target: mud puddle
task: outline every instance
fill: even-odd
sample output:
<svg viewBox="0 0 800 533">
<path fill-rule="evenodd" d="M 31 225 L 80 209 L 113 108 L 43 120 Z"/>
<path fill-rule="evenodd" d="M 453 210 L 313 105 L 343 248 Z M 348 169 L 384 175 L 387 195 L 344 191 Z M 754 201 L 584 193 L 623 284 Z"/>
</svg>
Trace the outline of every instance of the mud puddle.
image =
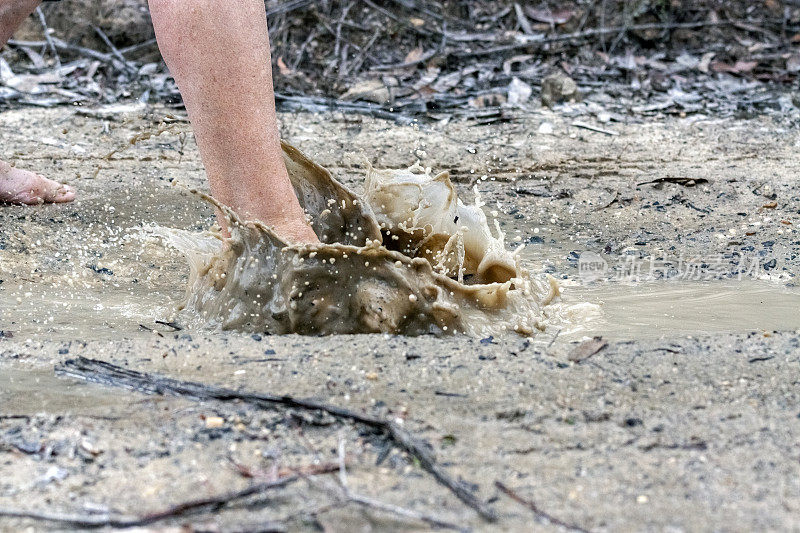
<svg viewBox="0 0 800 533">
<path fill-rule="evenodd" d="M 608 340 L 648 340 L 666 336 L 724 333 L 740 333 L 752 331 L 790 331 L 800 329 L 800 290 L 762 281 L 742 281 L 693 282 L 689 281 L 635 284 L 606 284 L 596 287 L 575 287 L 565 291 L 568 299 L 597 304 L 603 310 L 600 316 L 586 324 L 578 326 L 567 334 L 567 339 L 575 339 L 585 335 L 601 335 Z"/>
<path fill-rule="evenodd" d="M 117 394 L 101 387 L 72 380 L 59 378 L 54 375 L 52 368 L 33 369 L 29 368 L 13 368 L 3 365 L 0 369 L 0 404 L 3 416 L 29 416 L 44 412 L 67 415 L 101 416 L 110 416 L 129 407 L 136 400 L 131 396 Z"/>
<path fill-rule="evenodd" d="M 577 315 L 558 335 L 559 343 L 579 340 L 586 336 L 600 335 L 609 340 L 648 340 L 671 335 L 697 335 L 715 333 L 739 333 L 751 331 L 792 331 L 800 329 L 800 289 L 755 280 L 741 281 L 643 283 L 639 284 L 609 283 L 597 286 L 564 286 L 562 294 L 567 307 L 584 304 L 600 310 L 575 308 Z M 185 289 L 177 282 L 174 294 L 132 294 L 128 291 L 99 291 L 72 289 L 67 298 L 46 285 L 34 284 L 21 288 L 28 297 L 20 303 L 10 298 L 0 301 L 0 315 L 11 320 L 5 323 L 17 339 L 44 338 L 64 341 L 78 339 L 106 340 L 142 337 L 173 333 L 175 328 L 157 321 L 168 323 Z M 539 334 L 541 342 L 549 343 L 554 332 Z"/>
<path fill-rule="evenodd" d="M 67 290 L 54 290 L 53 286 L 41 283 L 32 283 L 9 288 L 12 297 L 0 299 L 0 315 L 4 329 L 20 340 L 42 338 L 60 341 L 66 341 L 78 339 L 107 340 L 155 335 L 154 331 L 170 332 L 176 329 L 156 321 L 168 322 L 177 301 L 183 291 L 178 283 L 175 294 L 169 295 L 147 291 L 142 293 L 105 287 L 101 290 L 77 287 Z"/>
</svg>

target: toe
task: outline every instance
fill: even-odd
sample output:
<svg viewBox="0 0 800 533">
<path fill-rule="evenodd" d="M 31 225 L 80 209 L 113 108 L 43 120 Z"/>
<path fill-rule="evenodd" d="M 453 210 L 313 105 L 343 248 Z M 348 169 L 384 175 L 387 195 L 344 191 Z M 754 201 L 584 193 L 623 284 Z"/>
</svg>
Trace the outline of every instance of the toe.
<svg viewBox="0 0 800 533">
<path fill-rule="evenodd" d="M 76 193 L 74 188 L 70 186 L 62 184 L 58 184 L 57 188 L 48 192 L 48 194 L 44 195 L 43 200 L 47 202 L 60 203 L 70 202 L 75 199 Z"/>
<path fill-rule="evenodd" d="M 71 187 L 43 177 L 35 173 L 11 167 L 4 175 L 0 175 L 0 201 L 30 205 L 35 205 L 45 203 L 60 203 L 72 201 L 75 197 L 75 190 Z"/>
</svg>

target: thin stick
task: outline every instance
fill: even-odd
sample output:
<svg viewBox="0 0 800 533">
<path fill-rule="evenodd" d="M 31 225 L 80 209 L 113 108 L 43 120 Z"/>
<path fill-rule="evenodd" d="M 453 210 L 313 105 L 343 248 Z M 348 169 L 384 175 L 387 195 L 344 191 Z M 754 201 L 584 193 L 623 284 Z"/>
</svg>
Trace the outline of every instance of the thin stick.
<svg viewBox="0 0 800 533">
<path fill-rule="evenodd" d="M 578 121 L 574 121 L 571 126 L 585 129 L 596 132 L 601 133 L 612 136 L 620 135 L 617 131 L 601 128 L 584 122 Z"/>
<path fill-rule="evenodd" d="M 270 8 L 266 11 L 267 16 L 271 16 L 277 14 L 284 14 L 289 13 L 295 10 L 300 9 L 309 5 L 313 3 L 313 0 L 294 0 L 292 1 L 279 2 L 276 7 Z"/>
<path fill-rule="evenodd" d="M 382 7 L 369 0 L 362 0 L 363 2 L 376 11 L 392 19 L 405 27 L 422 35 L 430 35 L 431 32 L 416 26 L 409 21 Z"/>
<path fill-rule="evenodd" d="M 316 30 L 309 32 L 308 36 L 304 41 L 299 48 L 296 58 L 292 65 L 292 70 L 297 70 L 301 62 L 306 49 L 313 39 L 314 40 L 317 36 Z"/>
<path fill-rule="evenodd" d="M 445 49 L 447 40 L 446 21 L 443 25 L 442 39 L 438 48 L 433 49 L 424 54 L 419 58 L 415 60 L 401 63 L 389 64 L 381 64 L 371 67 L 371 70 L 389 70 L 406 68 L 423 63 L 442 53 Z"/>
<path fill-rule="evenodd" d="M 334 486 L 324 483 L 337 500 L 342 500 L 346 503 L 354 503 L 369 508 L 375 509 L 402 517 L 423 522 L 435 527 L 460 531 L 466 531 L 466 528 L 450 523 L 430 514 L 419 512 L 352 492 L 348 485 L 346 471 L 345 439 L 340 435 L 338 448 L 339 456 L 339 486 Z"/>
<path fill-rule="evenodd" d="M 275 94 L 276 102 L 280 105 L 283 110 L 296 111 L 300 110 L 313 112 L 328 111 L 345 111 L 367 115 L 382 119 L 390 120 L 399 124 L 408 125 L 414 123 L 414 119 L 401 113 L 388 111 L 377 105 L 366 103 L 347 102 L 330 98 L 318 97 L 297 96 L 276 92 Z"/>
<path fill-rule="evenodd" d="M 46 21 L 44 14 L 40 6 L 38 6 L 35 11 L 42 27 L 44 36 L 48 46 L 53 54 L 57 67 L 61 68 L 61 63 L 53 38 L 50 34 L 49 28 Z"/>
<path fill-rule="evenodd" d="M 111 54 L 105 54 L 96 50 L 77 45 L 73 45 L 65 42 L 55 37 L 50 37 L 56 49 L 73 52 L 85 56 L 110 64 L 116 68 L 123 69 L 119 61 Z M 14 46 L 40 46 L 49 44 L 45 41 L 21 41 L 12 39 L 8 41 L 8 44 Z"/>
<path fill-rule="evenodd" d="M 362 506 L 379 510 L 403 517 L 420 521 L 439 528 L 448 529 L 459 531 L 464 531 L 467 529 L 457 525 L 443 520 L 430 514 L 417 512 L 406 508 L 391 504 L 346 490 L 346 496 L 347 500 Z"/>
<path fill-rule="evenodd" d="M 513 490 L 509 488 L 500 481 L 495 481 L 495 486 L 504 494 L 513 500 L 533 511 L 535 515 L 548 521 L 552 524 L 563 527 L 567 529 L 581 533 L 590 533 L 589 530 L 577 525 L 568 523 L 540 509 L 535 502 L 525 499 Z"/>
<path fill-rule="evenodd" d="M 120 49 L 120 53 L 124 55 L 153 45 L 157 43 L 156 39 L 152 38 L 140 43 L 133 45 Z"/>
<path fill-rule="evenodd" d="M 93 28 L 98 35 L 109 48 L 114 56 L 122 62 L 125 67 L 129 72 L 134 73 L 138 72 L 138 69 L 130 63 L 116 47 L 111 41 L 102 29 L 97 26 L 93 26 Z"/>
<path fill-rule="evenodd" d="M 351 63 L 351 72 L 359 72 L 362 65 L 366 58 L 368 52 L 382 32 L 384 28 L 377 27 L 375 31 L 372 36 L 366 44 L 359 53 L 355 60 Z"/>
<path fill-rule="evenodd" d="M 128 528 L 145 526 L 158 522 L 208 510 L 212 512 L 239 500 L 277 488 L 282 488 L 301 479 L 300 475 L 290 475 L 274 481 L 253 484 L 244 489 L 215 496 L 184 502 L 157 512 L 138 517 L 99 515 L 74 515 L 4 508 L 0 508 L 0 516 L 10 518 L 23 518 L 58 523 L 75 527 L 92 528 L 110 527 L 117 528 Z M 286 531 L 283 526 L 265 531 Z"/>
<path fill-rule="evenodd" d="M 494 510 L 478 498 L 461 483 L 452 478 L 435 460 L 427 446 L 394 422 L 359 412 L 313 400 L 268 394 L 240 392 L 234 390 L 195 382 L 181 381 L 154 374 L 141 373 L 102 361 L 80 357 L 68 360 L 56 366 L 56 374 L 84 380 L 109 386 L 126 388 L 147 394 L 168 395 L 199 400 L 240 401 L 263 409 L 278 406 L 326 412 L 336 417 L 360 423 L 384 434 L 399 447 L 417 460 L 424 469 L 465 504 L 476 511 L 485 520 L 493 522 L 498 518 Z"/>
<path fill-rule="evenodd" d="M 339 57 L 340 53 L 341 41 L 341 31 L 343 22 L 347 15 L 353 4 L 349 3 L 343 7 L 341 15 L 337 23 L 335 33 L 335 41 L 333 57 L 335 62 Z"/>
</svg>

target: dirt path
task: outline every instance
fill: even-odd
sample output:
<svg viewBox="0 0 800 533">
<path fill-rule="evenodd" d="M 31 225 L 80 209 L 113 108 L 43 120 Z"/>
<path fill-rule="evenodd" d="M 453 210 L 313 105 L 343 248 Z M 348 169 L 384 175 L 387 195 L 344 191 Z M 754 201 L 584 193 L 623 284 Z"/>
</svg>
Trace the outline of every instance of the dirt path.
<svg viewBox="0 0 800 533">
<path fill-rule="evenodd" d="M 261 336 L 171 329 L 154 321 L 169 319 L 187 278 L 183 259 L 140 230 L 150 224 L 202 231 L 212 220 L 211 210 L 168 180 L 204 187 L 196 149 L 184 123 L 104 160 L 101 156 L 127 144 L 132 135 L 157 128 L 164 110 L 107 120 L 78 116 L 73 109 L 25 110 L 0 113 L 0 145 L 6 158 L 78 186 L 81 199 L 72 205 L 0 208 L 0 330 L 12 333 L 0 339 L 0 506 L 74 513 L 104 510 L 136 515 L 191 498 L 220 493 L 249 484 L 230 460 L 258 471 L 336 461 L 340 437 L 346 442 L 350 486 L 361 493 L 480 530 L 491 528 L 403 455 L 359 427 L 282 411 L 260 411 L 243 405 L 201 404 L 73 383 L 53 376 L 53 364 L 78 354 L 176 377 L 256 391 L 304 396 L 397 419 L 432 445 L 440 462 L 454 476 L 463 478 L 501 514 L 500 529 L 523 530 L 536 518 L 495 489 L 498 479 L 555 516 L 590 530 L 788 530 L 800 528 L 800 408 L 798 404 L 798 297 L 793 287 L 798 268 L 798 133 L 770 120 L 673 120 L 649 124 L 603 125 L 620 135 L 608 135 L 576 127 L 560 114 L 537 110 L 498 127 L 459 123 L 407 127 L 360 117 L 283 115 L 283 136 L 358 189 L 367 157 L 375 166 L 406 166 L 418 158 L 437 169 L 450 169 L 465 196 L 474 182 L 513 243 L 528 243 L 524 255 L 533 272 L 550 272 L 563 280 L 566 299 L 607 301 L 603 319 L 560 335 L 551 331 L 534 340 L 364 336 L 324 338 Z M 234 530 L 252 529 L 267 519 L 301 530 L 319 526 L 332 530 L 420 528 L 420 523 L 332 503 L 327 489 L 303 482 L 270 495 L 262 504 L 184 518 L 173 523 Z M 685 292 L 673 300 L 673 329 L 647 335 L 647 322 L 634 333 L 624 327 L 655 308 L 674 286 Z M 588 333 L 620 339 L 581 364 L 568 362 L 572 344 Z M 593 286 L 584 286 L 578 267 L 591 251 L 609 265 Z M 645 280 L 652 257 L 674 281 Z M 638 285 L 623 269 L 633 261 L 642 270 Z M 31 522 L 0 519 L 1 530 L 15 530 Z M 737 293 L 754 295 L 747 306 L 735 305 Z M 725 277 L 716 300 L 711 277 Z M 614 294 L 643 294 L 619 304 Z M 692 300 L 694 286 L 712 296 Z"/>
</svg>

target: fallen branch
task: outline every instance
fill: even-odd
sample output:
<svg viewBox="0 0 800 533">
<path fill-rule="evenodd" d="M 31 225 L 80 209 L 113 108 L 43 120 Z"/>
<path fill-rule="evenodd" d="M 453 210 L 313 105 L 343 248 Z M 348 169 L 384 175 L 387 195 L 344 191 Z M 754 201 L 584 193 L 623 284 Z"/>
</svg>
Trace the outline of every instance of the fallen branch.
<svg viewBox="0 0 800 533">
<path fill-rule="evenodd" d="M 147 526 L 159 522 L 203 511 L 215 511 L 237 501 L 277 488 L 282 488 L 301 479 L 300 475 L 292 475 L 273 481 L 253 484 L 244 489 L 215 496 L 187 501 L 157 512 L 138 517 L 99 515 L 74 515 L 4 508 L 0 508 L 0 517 L 29 519 L 56 523 L 83 528 L 99 528 L 103 527 L 122 528 L 130 528 Z M 264 529 L 259 531 L 286 531 L 283 526 L 276 524 L 266 524 Z"/>
<path fill-rule="evenodd" d="M 276 102 L 282 110 L 318 112 L 327 111 L 345 111 L 372 116 L 374 117 L 393 121 L 399 124 L 407 125 L 413 123 L 414 119 L 402 114 L 385 110 L 375 104 L 347 102 L 330 98 L 301 96 L 288 95 L 276 92 L 275 94 Z"/>
<path fill-rule="evenodd" d="M 544 519 L 554 525 L 563 527 L 569 530 L 581 533 L 590 533 L 589 530 L 577 525 L 568 523 L 540 509 L 535 502 L 526 499 L 522 497 L 512 489 L 509 488 L 499 481 L 495 481 L 495 486 L 504 494 L 513 500 L 533 511 L 536 516 Z"/>
<path fill-rule="evenodd" d="M 240 401 L 261 408 L 271 408 L 278 406 L 325 412 L 338 418 L 354 421 L 386 435 L 393 443 L 417 460 L 422 467 L 460 500 L 489 522 L 498 520 L 495 511 L 479 499 L 461 483 L 452 478 L 436 461 L 427 446 L 397 424 L 381 418 L 313 400 L 267 394 L 240 392 L 234 390 L 195 382 L 181 381 L 154 374 L 141 373 L 102 361 L 80 357 L 68 360 L 56 366 L 56 375 L 67 376 L 109 386 L 126 388 L 148 394 L 169 395 L 197 400 Z"/>
</svg>

